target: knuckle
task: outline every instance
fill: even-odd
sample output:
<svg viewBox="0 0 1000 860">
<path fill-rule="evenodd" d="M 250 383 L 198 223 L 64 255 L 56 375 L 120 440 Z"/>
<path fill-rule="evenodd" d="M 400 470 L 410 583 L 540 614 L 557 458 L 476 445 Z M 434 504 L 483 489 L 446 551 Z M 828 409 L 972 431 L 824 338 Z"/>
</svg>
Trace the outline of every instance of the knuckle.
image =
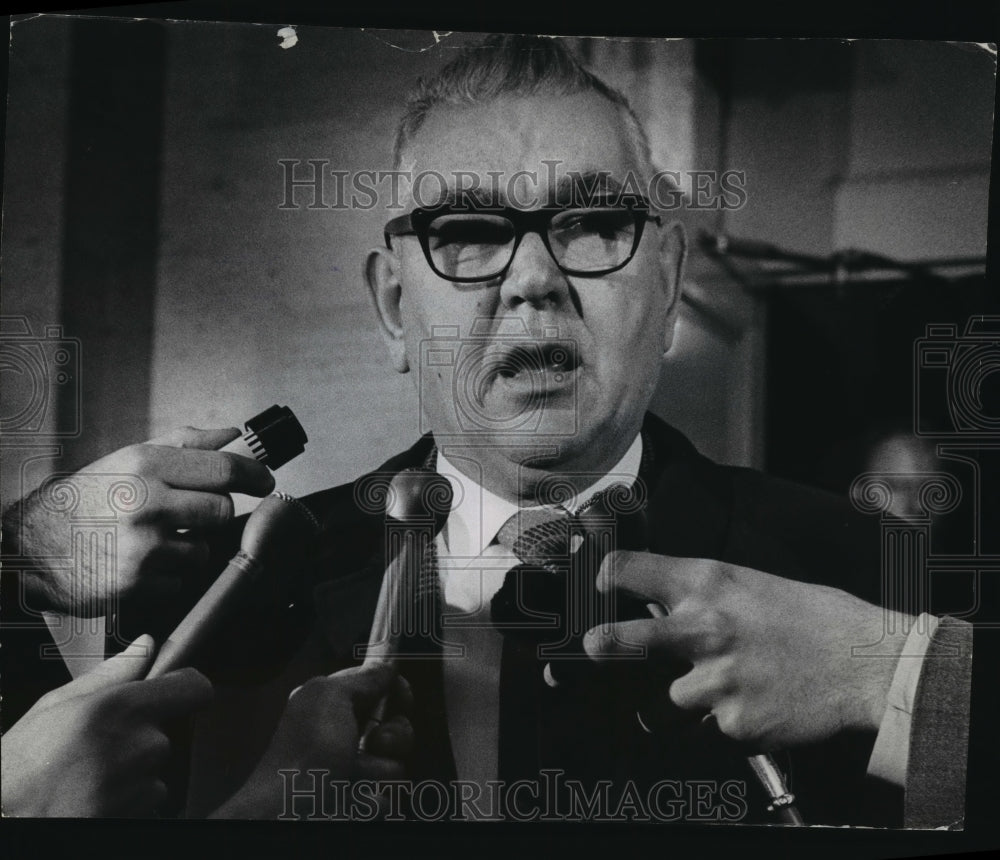
<svg viewBox="0 0 1000 860">
<path fill-rule="evenodd" d="M 97 731 L 114 734 L 120 721 L 126 721 L 130 718 L 133 708 L 131 700 L 129 696 L 123 694 L 118 696 L 103 695 L 94 698 L 82 716 L 82 721 L 87 731 Z"/>
<path fill-rule="evenodd" d="M 167 735 L 162 732 L 157 730 L 153 730 L 147 735 L 146 742 L 146 747 L 151 760 L 155 762 L 161 762 L 169 757 L 171 749 L 171 743 Z"/>
<path fill-rule="evenodd" d="M 719 654 L 729 650 L 734 640 L 734 634 L 732 618 L 726 610 L 718 607 L 709 607 L 702 613 L 701 620 L 700 653 L 705 654 Z"/>
<path fill-rule="evenodd" d="M 220 454 L 211 458 L 212 466 L 212 476 L 214 480 L 223 485 L 228 485 L 234 482 L 236 475 L 236 469 L 235 462 L 228 456 L 224 454 Z"/>
<path fill-rule="evenodd" d="M 234 518 L 234 503 L 228 495 L 216 496 L 215 503 L 215 517 L 218 523 L 225 524 Z"/>
<path fill-rule="evenodd" d="M 720 562 L 714 559 L 702 559 L 699 565 L 699 580 L 701 584 L 706 590 L 716 588 L 725 575 L 726 566 Z"/>
</svg>

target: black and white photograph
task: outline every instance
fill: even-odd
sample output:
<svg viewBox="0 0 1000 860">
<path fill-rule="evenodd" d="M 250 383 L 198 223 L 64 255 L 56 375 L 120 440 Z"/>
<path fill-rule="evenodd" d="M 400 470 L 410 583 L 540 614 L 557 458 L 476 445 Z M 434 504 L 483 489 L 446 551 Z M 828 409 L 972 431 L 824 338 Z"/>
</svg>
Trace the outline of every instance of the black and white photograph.
<svg viewBox="0 0 1000 860">
<path fill-rule="evenodd" d="M 328 843 L 363 824 L 380 834 L 545 832 L 643 834 L 668 850 L 671 838 L 787 833 L 801 852 L 833 831 L 926 835 L 933 854 L 994 834 L 1000 767 L 1000 315 L 989 238 L 997 44 L 961 39 L 582 34 L 571 27 L 387 28 L 287 19 L 195 20 L 169 2 L 145 14 L 50 12 L 10 17 L 4 162 L 0 406 L 3 511 L 0 643 L 3 816 L 178 828 L 172 821 L 275 822 Z"/>
</svg>

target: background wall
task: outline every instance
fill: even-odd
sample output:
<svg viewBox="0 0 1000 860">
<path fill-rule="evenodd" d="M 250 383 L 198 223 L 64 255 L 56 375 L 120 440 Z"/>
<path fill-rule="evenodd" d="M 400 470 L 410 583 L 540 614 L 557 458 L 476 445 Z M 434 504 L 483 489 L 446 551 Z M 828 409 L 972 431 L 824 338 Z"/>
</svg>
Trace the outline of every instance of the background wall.
<svg viewBox="0 0 1000 860">
<path fill-rule="evenodd" d="M 272 25 L 144 24 L 161 29 L 163 57 L 151 96 L 161 109 L 150 278 L 131 283 L 125 262 L 106 278 L 112 295 L 124 302 L 130 282 L 143 300 L 114 324 L 114 302 L 90 318 L 103 287 L 91 277 L 82 295 L 66 258 L 67 213 L 86 219 L 86 205 L 66 209 L 64 172 L 73 150 L 69 105 L 87 77 L 79 55 L 83 34 L 58 17 L 19 22 L 13 29 L 4 214 L 4 314 L 25 314 L 34 327 L 74 321 L 85 328 L 81 374 L 91 406 L 78 437 L 62 440 L 63 454 L 29 469 L 28 485 L 50 468 L 75 468 L 101 451 L 158 434 L 176 425 L 217 426 L 235 424 L 275 402 L 292 406 L 311 435 L 307 453 L 280 472 L 280 487 L 299 494 L 348 480 L 412 442 L 418 425 L 413 382 L 389 369 L 359 273 L 365 249 L 379 241 L 385 212 L 280 207 L 285 193 L 280 159 L 323 159 L 328 169 L 353 171 L 388 167 L 393 128 L 406 90 L 417 74 L 432 74 L 467 37 L 457 34 L 437 44 L 431 34 L 300 28 L 295 48 L 280 50 Z M 739 211 L 681 212 L 693 239 L 703 230 L 721 231 L 822 255 L 843 247 L 862 247 L 906 258 L 983 255 L 995 76 L 993 58 L 982 51 L 929 43 L 654 41 L 578 40 L 573 45 L 603 75 L 629 91 L 650 129 L 656 159 L 664 169 L 745 170 L 748 201 Z M 766 465 L 768 303 L 747 292 L 695 248 L 677 345 L 667 364 L 653 407 L 716 459 L 747 465 Z M 136 86 L 136 57 L 107 55 L 112 76 Z M 5 448 L 4 498 L 19 489 L 19 456 Z M 110 172 L 106 188 L 89 191 L 93 203 L 123 200 Z M 128 257 L 124 241 L 110 234 L 98 244 L 109 258 Z M 145 356 L 142 374 L 129 382 L 129 355 Z M 118 202 L 109 221 L 128 221 L 128 202 Z"/>
</svg>

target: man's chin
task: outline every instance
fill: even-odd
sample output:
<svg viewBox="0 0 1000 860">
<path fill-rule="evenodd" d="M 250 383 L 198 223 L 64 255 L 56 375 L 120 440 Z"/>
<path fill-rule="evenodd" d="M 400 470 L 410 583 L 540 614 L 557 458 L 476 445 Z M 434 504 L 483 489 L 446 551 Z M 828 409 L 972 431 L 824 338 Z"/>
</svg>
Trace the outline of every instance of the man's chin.
<svg viewBox="0 0 1000 860">
<path fill-rule="evenodd" d="M 579 428 L 574 416 L 546 414 L 542 419 L 533 421 L 528 427 L 516 425 L 512 422 L 498 422 L 493 426 L 480 422 L 477 426 L 469 423 L 447 429 L 434 431 L 435 440 L 440 443 L 460 444 L 464 446 L 527 449 L 537 449 L 539 456 L 559 456 L 560 452 L 565 452 L 582 447 L 579 437 Z"/>
</svg>

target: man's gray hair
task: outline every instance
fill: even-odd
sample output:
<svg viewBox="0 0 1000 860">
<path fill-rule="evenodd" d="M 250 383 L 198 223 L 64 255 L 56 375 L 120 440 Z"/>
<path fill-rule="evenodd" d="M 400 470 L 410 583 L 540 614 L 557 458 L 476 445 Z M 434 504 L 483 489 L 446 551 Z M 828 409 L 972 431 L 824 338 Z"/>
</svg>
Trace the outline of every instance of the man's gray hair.
<svg viewBox="0 0 1000 860">
<path fill-rule="evenodd" d="M 399 170 L 405 149 L 422 126 L 429 112 L 437 105 L 474 105 L 507 95 L 527 97 L 538 94 L 570 95 L 589 91 L 596 92 L 611 102 L 619 112 L 638 168 L 649 174 L 653 173 L 647 135 L 624 95 L 586 69 L 559 38 L 512 35 L 492 35 L 480 42 L 466 46 L 431 79 L 419 79 L 407 102 L 407 109 L 398 126 L 393 153 L 394 167 Z"/>
</svg>

